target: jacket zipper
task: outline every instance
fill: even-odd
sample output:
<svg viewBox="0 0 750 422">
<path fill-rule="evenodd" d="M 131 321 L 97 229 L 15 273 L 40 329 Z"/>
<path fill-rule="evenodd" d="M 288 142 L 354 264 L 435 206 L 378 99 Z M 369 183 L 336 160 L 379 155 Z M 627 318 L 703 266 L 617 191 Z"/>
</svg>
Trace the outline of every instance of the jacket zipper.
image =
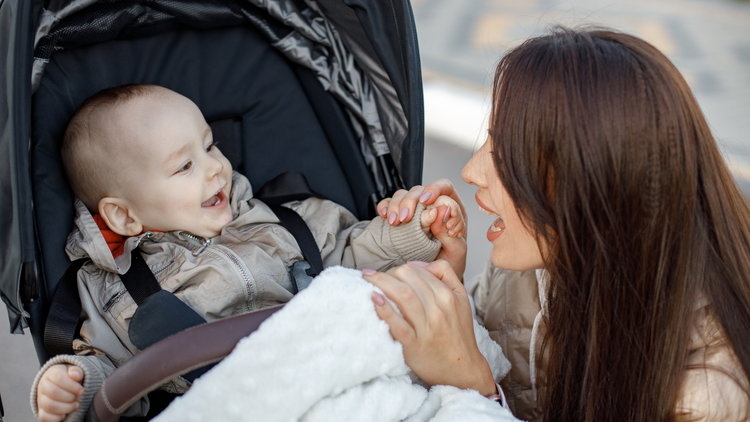
<svg viewBox="0 0 750 422">
<path fill-rule="evenodd" d="M 243 279 L 247 297 L 245 301 L 246 307 L 246 311 L 251 311 L 249 302 L 252 297 L 252 290 L 250 285 L 252 278 L 250 275 L 249 270 L 236 253 L 225 247 L 220 245 L 212 245 L 211 239 L 207 239 L 202 237 L 196 236 L 188 232 L 182 231 L 179 233 L 189 239 L 200 243 L 200 247 L 192 252 L 193 256 L 197 256 L 204 251 L 210 246 L 213 246 L 210 251 L 221 252 L 216 254 L 223 257 L 235 266 Z"/>
<path fill-rule="evenodd" d="M 190 239 L 195 241 L 200 242 L 200 247 L 192 252 L 192 256 L 196 257 L 206 249 L 212 242 L 212 240 L 197 236 L 185 231 L 181 231 L 180 234 Z"/>
<path fill-rule="evenodd" d="M 123 290 L 118 292 L 109 299 L 105 304 L 102 309 L 103 312 L 108 312 L 108 311 L 115 303 L 119 302 L 121 298 L 125 292 L 125 290 Z"/>
</svg>

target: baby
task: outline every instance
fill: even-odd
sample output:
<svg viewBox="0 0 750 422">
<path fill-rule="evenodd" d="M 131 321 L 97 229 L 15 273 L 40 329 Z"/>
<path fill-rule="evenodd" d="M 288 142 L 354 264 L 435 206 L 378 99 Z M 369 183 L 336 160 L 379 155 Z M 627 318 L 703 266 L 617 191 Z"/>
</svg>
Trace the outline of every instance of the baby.
<svg viewBox="0 0 750 422">
<path fill-rule="evenodd" d="M 65 247 L 71 260 L 88 259 L 78 273 L 78 287 L 84 315 L 79 337 L 72 344 L 77 355 L 58 355 L 43 365 L 32 387 L 32 407 L 41 421 L 82 420 L 99 385 L 114 369 L 138 351 L 128 337 L 129 322 L 137 307 L 118 277 L 130 268 L 131 251 L 138 248 L 163 289 L 172 292 L 208 322 L 285 303 L 293 296 L 289 269 L 294 262 L 304 259 L 294 237 L 279 224 L 279 220 L 266 204 L 254 198 L 247 178 L 235 172 L 214 143 L 211 130 L 197 106 L 187 98 L 165 88 L 151 85 L 128 85 L 102 91 L 87 100 L 73 115 L 63 138 L 62 157 L 66 173 L 76 198 L 76 225 Z M 427 207 L 408 201 L 399 214 L 388 213 L 388 199 L 379 204 L 381 217 L 360 223 L 348 210 L 330 201 L 313 198 L 284 204 L 301 215 L 313 234 L 325 267 L 334 265 L 382 270 L 412 260 L 431 261 L 437 256 L 446 257 L 462 274 L 466 250 L 464 219 L 460 204 L 445 195 Z M 180 377 L 161 387 L 169 392 L 182 393 L 190 386 Z M 144 399 L 130 407 L 125 416 L 140 416 L 148 412 L 148 402 Z"/>
</svg>

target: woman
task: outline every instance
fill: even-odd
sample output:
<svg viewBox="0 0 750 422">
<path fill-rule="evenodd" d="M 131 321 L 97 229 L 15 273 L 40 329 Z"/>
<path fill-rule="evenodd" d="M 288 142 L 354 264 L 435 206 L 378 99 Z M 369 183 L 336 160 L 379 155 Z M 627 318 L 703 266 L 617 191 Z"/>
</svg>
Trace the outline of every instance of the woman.
<svg viewBox="0 0 750 422">
<path fill-rule="evenodd" d="M 547 36 L 531 39 L 507 54 L 499 63 L 494 81 L 493 102 L 488 140 L 462 171 L 463 180 L 478 187 L 476 199 L 480 207 L 499 216 L 488 229 L 487 238 L 493 244 L 492 261 L 496 267 L 519 271 L 545 269 L 540 294 L 543 309 L 532 340 L 542 346 L 531 363 L 539 379 L 540 421 L 598 421 L 747 420 L 750 416 L 748 377 L 750 370 L 750 208 L 730 175 L 704 118 L 685 81 L 665 56 L 639 38 L 603 30 L 576 31 L 559 29 Z M 393 337 L 402 342 L 407 363 L 428 383 L 471 387 L 487 395 L 494 393 L 492 378 L 474 343 L 467 295 L 455 273 L 439 262 L 426 267 L 410 265 L 366 277 L 398 305 L 405 317 L 401 317 L 378 295 L 373 298 L 380 317 L 390 324 Z M 424 188 L 433 196 L 453 190 L 445 182 Z M 415 197 L 401 195 L 387 207 L 397 209 Z"/>
</svg>

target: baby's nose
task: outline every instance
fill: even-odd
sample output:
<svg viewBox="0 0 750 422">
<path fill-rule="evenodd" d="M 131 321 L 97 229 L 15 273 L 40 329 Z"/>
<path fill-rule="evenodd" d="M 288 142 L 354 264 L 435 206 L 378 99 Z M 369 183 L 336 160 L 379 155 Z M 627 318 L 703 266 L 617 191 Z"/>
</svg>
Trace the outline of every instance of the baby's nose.
<svg viewBox="0 0 750 422">
<path fill-rule="evenodd" d="M 208 176 L 211 178 L 221 174 L 224 168 L 224 167 L 223 163 L 219 159 L 212 157 L 210 159 L 209 172 Z"/>
</svg>

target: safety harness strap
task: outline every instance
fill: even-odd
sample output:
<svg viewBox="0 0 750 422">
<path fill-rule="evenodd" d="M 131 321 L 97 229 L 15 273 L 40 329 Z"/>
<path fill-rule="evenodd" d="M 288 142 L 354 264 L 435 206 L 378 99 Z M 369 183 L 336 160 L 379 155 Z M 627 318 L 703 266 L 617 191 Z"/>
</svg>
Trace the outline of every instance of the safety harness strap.
<svg viewBox="0 0 750 422">
<path fill-rule="evenodd" d="M 308 226 L 299 214 L 289 208 L 279 205 L 274 205 L 269 207 L 271 208 L 284 226 L 294 237 L 298 244 L 304 257 L 312 267 L 305 271 L 311 277 L 316 277 L 323 269 L 323 265 L 321 255 L 319 249 L 311 231 Z"/>
<path fill-rule="evenodd" d="M 77 287 L 77 275 L 80 268 L 88 260 L 80 259 L 70 265 L 59 282 L 51 303 L 50 309 L 46 320 L 44 332 L 44 344 L 51 357 L 60 354 L 73 354 L 72 343 L 79 329 L 81 311 L 82 309 Z"/>
<path fill-rule="evenodd" d="M 282 224 L 293 236 L 297 242 L 304 258 L 310 264 L 310 268 L 305 270 L 306 274 L 311 277 L 317 276 L 323 269 L 322 259 L 319 248 L 308 225 L 297 212 L 280 204 L 297 200 L 303 200 L 313 197 L 324 198 L 311 189 L 304 175 L 298 172 L 288 171 L 265 183 L 258 191 L 255 197 L 262 200 L 270 207 Z"/>
<path fill-rule="evenodd" d="M 160 291 L 161 287 L 140 253 L 137 248 L 131 251 L 131 265 L 129 270 L 125 274 L 119 275 L 128 292 L 138 306 L 141 306 L 146 299 L 153 294 Z"/>
</svg>

